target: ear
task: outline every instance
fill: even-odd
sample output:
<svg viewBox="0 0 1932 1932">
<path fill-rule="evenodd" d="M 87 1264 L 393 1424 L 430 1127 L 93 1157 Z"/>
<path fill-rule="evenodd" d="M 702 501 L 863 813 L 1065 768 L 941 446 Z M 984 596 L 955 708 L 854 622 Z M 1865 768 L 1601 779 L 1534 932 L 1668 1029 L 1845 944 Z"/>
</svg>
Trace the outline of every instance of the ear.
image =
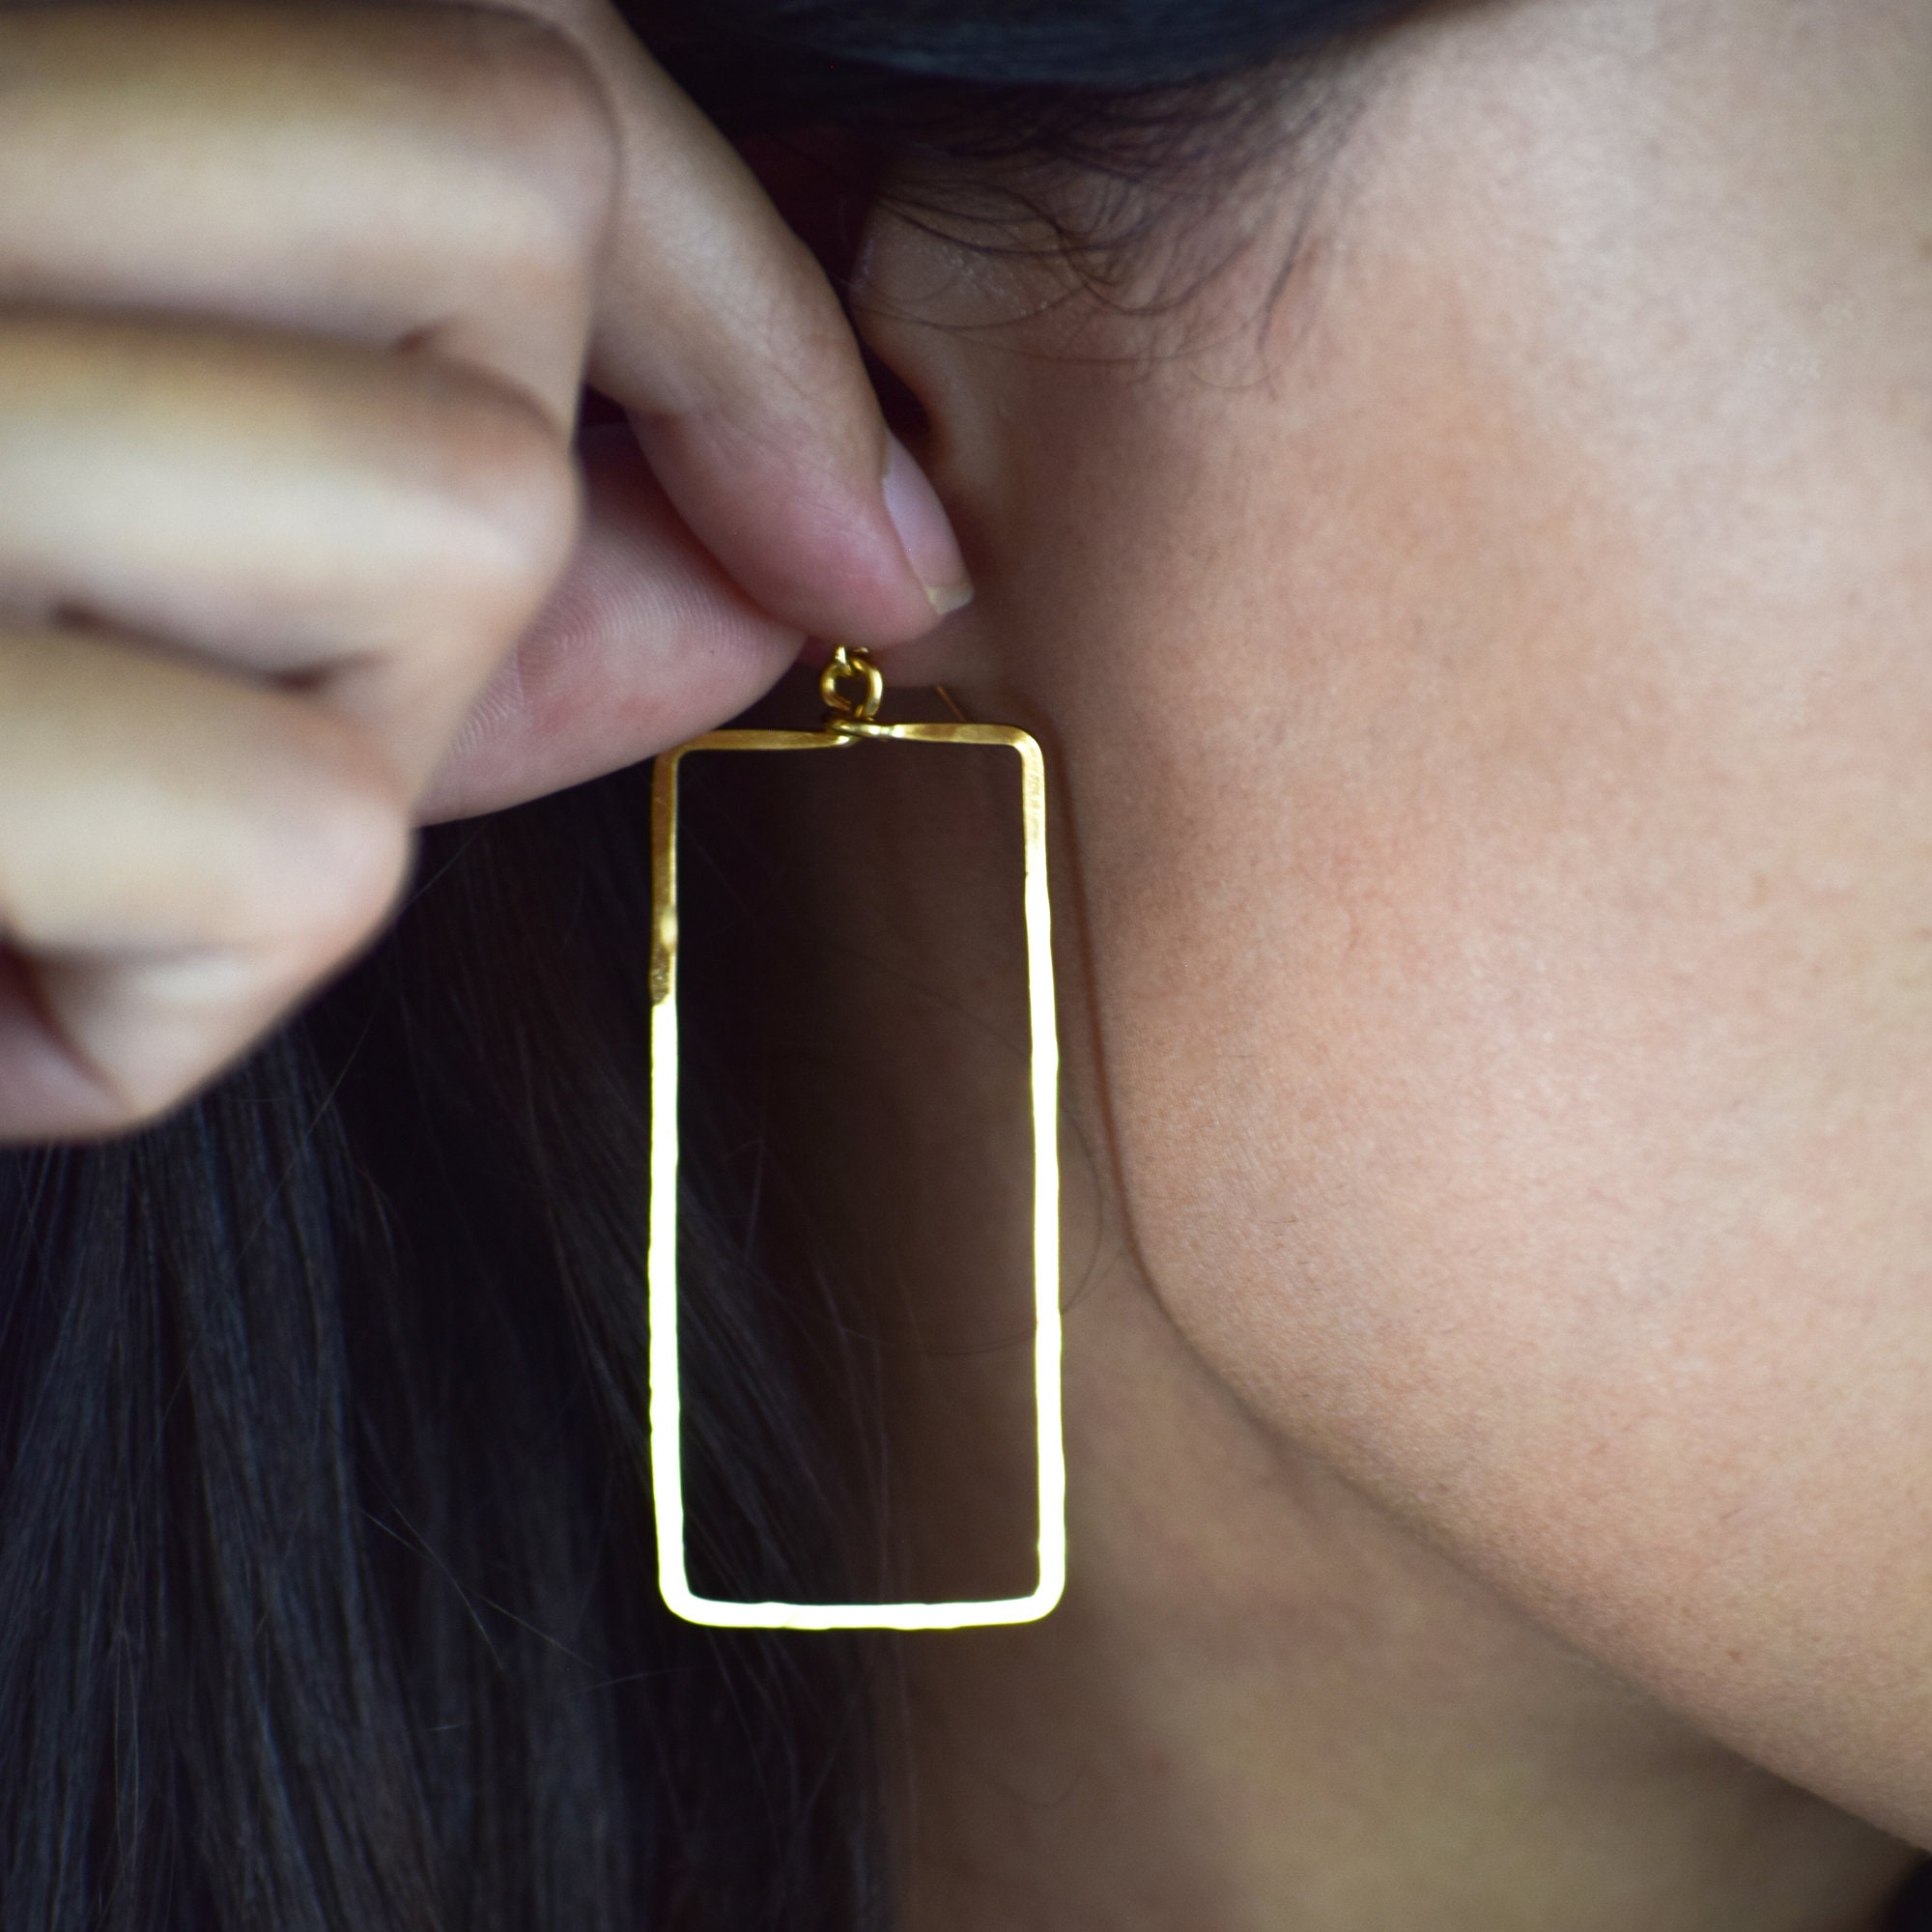
<svg viewBox="0 0 1932 1932">
<path fill-rule="evenodd" d="M 896 645 L 882 663 L 892 685 L 1004 686 L 1023 610 L 1031 620 L 1039 617 L 1037 575 L 1061 511 L 1069 506 L 1051 479 L 1059 460 L 1074 458 L 1082 442 L 1080 391 L 1093 372 L 1062 357 L 1089 310 L 1065 262 L 1045 249 L 1029 253 L 989 229 L 951 234 L 945 214 L 897 206 L 887 182 L 875 174 L 876 190 L 856 232 L 842 231 L 847 259 L 839 287 L 887 420 L 941 497 L 976 587 L 975 601 L 925 635 Z"/>
<path fill-rule="evenodd" d="M 759 136 L 738 143 L 738 152 L 786 222 L 813 253 L 837 292 L 848 288 L 884 171 L 883 157 L 865 142 L 837 128 L 812 128 L 782 135 Z"/>
<path fill-rule="evenodd" d="M 1009 408 L 1016 375 L 1031 372 L 1018 327 L 1065 292 L 1065 278 L 1030 260 L 950 236 L 945 218 L 908 211 L 895 199 L 890 161 L 877 148 L 842 130 L 824 128 L 744 141 L 739 149 L 772 201 L 812 251 L 846 308 L 888 426 L 932 482 L 953 526 L 976 588 L 976 601 L 923 637 L 895 644 L 880 661 L 889 684 L 898 687 L 975 682 L 996 674 L 976 642 L 987 635 L 982 611 L 994 560 L 989 507 L 1002 491 L 997 438 L 987 433 Z"/>
</svg>

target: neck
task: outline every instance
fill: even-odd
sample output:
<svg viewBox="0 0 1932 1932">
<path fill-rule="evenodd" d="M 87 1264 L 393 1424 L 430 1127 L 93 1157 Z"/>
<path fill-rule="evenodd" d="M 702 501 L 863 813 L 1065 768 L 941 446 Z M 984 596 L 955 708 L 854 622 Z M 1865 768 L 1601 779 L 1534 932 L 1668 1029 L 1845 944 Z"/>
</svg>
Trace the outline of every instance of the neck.
<svg viewBox="0 0 1932 1932">
<path fill-rule="evenodd" d="M 1324 1932 L 1490 1932 L 1515 1925 L 1679 1932 L 1854 1932 L 1877 1926 L 1913 1859 L 1908 1849 L 1708 1742 L 1640 1691 L 1557 1640 L 1252 1414 L 1198 1363 L 1136 1264 L 1105 1159 L 1105 1101 L 1078 1002 L 1077 873 L 1055 852 L 1070 1130 L 1063 1138 L 1070 1581 L 1065 1604 L 1042 1624 L 909 1637 L 902 1795 L 912 1932 L 1254 1932 L 1292 1924 Z M 794 759 L 759 776 L 816 928 L 781 966 L 803 1014 L 854 1019 L 867 1047 L 814 1062 L 777 1102 L 773 1137 L 800 1153 L 804 1185 L 867 1248 L 870 1318 L 885 1340 L 891 1506 L 915 1595 L 993 1596 L 1029 1588 L 1033 1524 L 1023 974 L 1014 868 L 1013 794 L 1000 753 L 868 751 Z"/>
<path fill-rule="evenodd" d="M 1066 1382 L 1073 1581 L 1062 1609 L 1040 1626 L 914 1639 L 910 1793 L 914 1931 L 1246 1932 L 1295 1924 L 1329 1932 L 1381 1932 L 1412 1922 L 1444 1932 L 1535 1925 L 1672 1932 L 1841 1932 L 1877 1925 L 1910 1861 L 1900 1846 L 1698 1737 L 1626 1684 L 1548 1636 L 1312 1461 L 1271 1438 L 1201 1371 L 1123 1260 L 1069 1311 Z"/>
</svg>

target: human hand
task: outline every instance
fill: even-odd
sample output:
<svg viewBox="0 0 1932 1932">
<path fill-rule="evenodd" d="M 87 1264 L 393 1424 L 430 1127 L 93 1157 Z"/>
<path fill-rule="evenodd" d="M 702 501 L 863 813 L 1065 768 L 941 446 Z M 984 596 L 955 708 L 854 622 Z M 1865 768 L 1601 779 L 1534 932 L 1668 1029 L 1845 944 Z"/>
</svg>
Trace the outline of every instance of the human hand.
<svg viewBox="0 0 1932 1932">
<path fill-rule="evenodd" d="M 886 432 L 832 290 L 727 147 L 601 6 L 557 0 L 548 20 L 446 8 L 291 9 L 194 2 L 163 9 L 109 4 L 0 14 L 0 1139 L 111 1133 L 162 1111 L 217 1070 L 378 928 L 400 888 L 414 821 L 493 808 L 626 763 L 730 715 L 784 669 L 809 633 L 883 645 L 919 633 L 963 592 L 964 570 L 936 498 Z M 580 520 L 571 423 L 585 379 L 628 410 L 638 442 L 593 465 L 590 537 L 560 592 Z"/>
</svg>

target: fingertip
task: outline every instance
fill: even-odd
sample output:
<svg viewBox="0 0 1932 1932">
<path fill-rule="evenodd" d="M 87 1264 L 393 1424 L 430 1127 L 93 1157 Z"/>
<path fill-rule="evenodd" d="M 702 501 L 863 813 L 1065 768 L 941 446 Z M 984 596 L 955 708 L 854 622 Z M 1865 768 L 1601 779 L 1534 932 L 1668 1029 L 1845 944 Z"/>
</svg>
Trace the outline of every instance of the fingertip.
<svg viewBox="0 0 1932 1932">
<path fill-rule="evenodd" d="M 923 635 L 971 594 L 958 542 L 938 495 L 910 455 L 879 427 L 879 440 L 856 470 L 849 451 L 836 450 L 810 426 L 768 422 L 754 430 L 724 413 L 703 412 L 669 418 L 632 418 L 640 447 L 690 529 L 745 595 L 770 615 L 807 634 L 835 638 L 876 651 Z"/>
<path fill-rule="evenodd" d="M 886 466 L 881 490 L 888 516 L 910 566 L 918 580 L 936 617 L 943 617 L 972 602 L 975 590 L 956 536 L 939 495 L 905 445 L 888 430 Z"/>
</svg>

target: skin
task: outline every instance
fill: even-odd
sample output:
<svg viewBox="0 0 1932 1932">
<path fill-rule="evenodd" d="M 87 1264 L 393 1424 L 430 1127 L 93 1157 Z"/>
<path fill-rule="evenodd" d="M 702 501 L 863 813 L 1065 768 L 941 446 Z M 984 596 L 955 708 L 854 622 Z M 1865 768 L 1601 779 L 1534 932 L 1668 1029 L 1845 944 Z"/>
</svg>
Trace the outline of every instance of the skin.
<svg viewBox="0 0 1932 1932">
<path fill-rule="evenodd" d="M 1869 1927 L 1932 1825 L 1927 1077 L 1932 513 L 1932 14 L 1909 0 L 1521 0 L 1434 12 L 1360 55 L 1322 167 L 1305 151 L 1191 239 L 1252 238 L 1187 303 L 1146 314 L 878 212 L 850 291 L 861 335 L 924 414 L 904 432 L 956 527 L 980 598 L 916 641 L 964 574 L 933 513 L 903 542 L 888 515 L 885 432 L 829 290 L 733 160 L 599 14 L 561 11 L 544 29 L 439 14 L 217 14 L 160 47 L 107 9 L 0 14 L 0 143 L 56 197 L 9 196 L 0 327 L 0 903 L 14 946 L 0 1024 L 0 1126 L 19 1137 L 125 1127 L 204 1080 L 381 923 L 415 818 L 496 804 L 650 752 L 737 709 L 817 631 L 891 645 L 898 684 L 944 679 L 972 713 L 1034 725 L 1055 760 L 1067 1086 L 1073 1589 L 1048 1625 L 909 1645 L 914 1733 L 899 1786 L 920 1932 L 1009 1928 L 1834 1928 Z M 872 993 L 889 1042 L 790 1138 L 838 1148 L 910 1284 L 881 1314 L 939 1339 L 893 1400 L 924 1575 L 976 1593 L 1012 1568 L 1025 1418 L 1005 1350 L 1000 1218 L 977 1250 L 922 1202 L 918 1152 L 978 1148 L 995 1178 L 1024 1158 L 985 1030 L 1012 1037 L 1001 880 L 959 892 L 942 864 L 992 849 L 1002 796 L 915 774 L 884 780 L 870 807 L 791 806 L 799 852 L 826 852 L 827 986 Z M 565 418 L 586 373 L 632 411 L 638 435 L 593 462 L 582 544 Z M 302 194 L 259 192 L 267 128 L 315 145 Z M 117 129 L 190 180 L 84 161 Z M 969 1482 L 958 1429 L 991 1446 Z"/>
<path fill-rule="evenodd" d="M 831 287 L 743 165 L 603 8 L 560 0 L 548 16 L 410 7 L 260 9 L 13 8 L 0 25 L 0 1134 L 16 1140 L 116 1131 L 152 1117 L 208 1079 L 381 926 L 404 877 L 413 821 L 506 804 L 611 768 L 740 707 L 822 630 L 878 646 L 920 632 L 971 593 L 943 509 L 885 427 Z M 633 429 L 626 456 L 577 473 L 570 428 L 586 379 L 624 408 Z"/>
<path fill-rule="evenodd" d="M 1869 1925 L 1904 1854 L 1853 1818 L 1932 1844 L 1932 1481 L 1927 947 L 1932 475 L 1932 16 L 1907 0 L 1842 8 L 1804 0 L 1525 4 L 1441 12 L 1384 41 L 1360 76 L 1355 122 L 1310 208 L 1301 269 L 1269 313 L 1275 257 L 1257 247 L 1178 323 L 1051 298 L 1050 271 L 976 264 L 912 225 L 878 224 L 858 296 L 867 340 L 929 414 L 925 457 L 965 536 L 981 601 L 895 665 L 952 681 L 971 711 L 1035 724 L 1058 757 L 1073 1089 L 1093 1165 L 1076 1215 L 1106 1230 L 1072 1319 L 1075 1595 L 1059 1625 L 916 1645 L 915 1865 L 923 1925 Z M 939 1242 L 908 1273 L 967 1309 L 976 1291 Z M 916 951 L 943 995 L 976 996 L 936 943 Z"/>
</svg>

